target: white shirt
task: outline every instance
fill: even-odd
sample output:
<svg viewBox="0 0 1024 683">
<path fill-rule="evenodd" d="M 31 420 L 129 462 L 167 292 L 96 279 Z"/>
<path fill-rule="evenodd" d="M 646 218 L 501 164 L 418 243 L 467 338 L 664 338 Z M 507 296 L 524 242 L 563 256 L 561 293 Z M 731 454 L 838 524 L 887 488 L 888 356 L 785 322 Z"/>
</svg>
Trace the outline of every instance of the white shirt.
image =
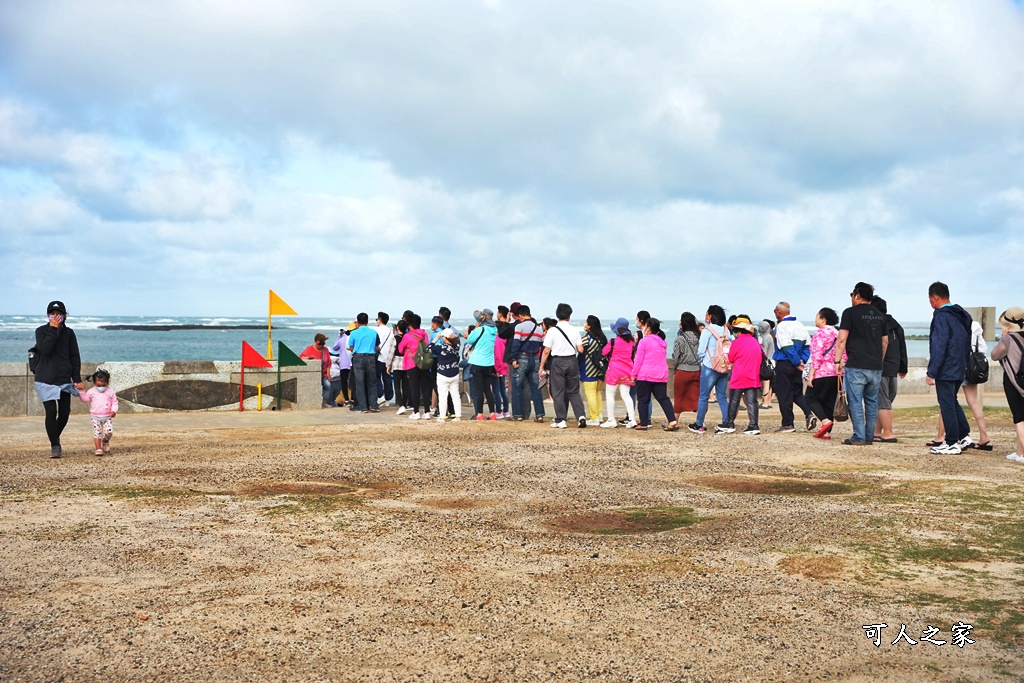
<svg viewBox="0 0 1024 683">
<path fill-rule="evenodd" d="M 392 349 L 395 344 L 395 338 L 392 330 L 386 325 L 376 327 L 376 331 L 380 341 L 380 350 L 377 359 L 378 361 L 386 363 L 390 360 Z"/>
<path fill-rule="evenodd" d="M 582 341 L 578 329 L 570 324 L 566 321 L 559 321 L 556 326 L 558 329 L 553 328 L 548 330 L 544 338 L 543 347 L 550 349 L 550 356 L 560 357 L 576 356 L 577 352 L 577 347 L 582 345 Z"/>
<path fill-rule="evenodd" d="M 987 353 L 988 349 L 987 343 L 984 338 L 984 334 L 982 326 L 976 321 L 972 321 L 971 332 L 972 332 L 971 347 L 971 352 L 977 352 L 979 351 Z"/>
</svg>

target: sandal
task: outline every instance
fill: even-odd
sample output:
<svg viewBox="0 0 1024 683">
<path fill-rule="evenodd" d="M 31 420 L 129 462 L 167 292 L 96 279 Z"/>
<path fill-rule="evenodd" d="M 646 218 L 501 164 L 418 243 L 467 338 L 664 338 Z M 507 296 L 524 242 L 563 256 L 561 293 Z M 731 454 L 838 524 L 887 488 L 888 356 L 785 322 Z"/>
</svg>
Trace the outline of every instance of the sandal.
<svg viewBox="0 0 1024 683">
<path fill-rule="evenodd" d="M 545 417 L 541 416 L 539 416 L 534 418 L 534 422 L 541 423 L 545 422 Z"/>
<path fill-rule="evenodd" d="M 674 432 L 679 430 L 678 422 L 674 421 L 662 427 L 665 432 Z"/>
<path fill-rule="evenodd" d="M 640 424 L 633 426 L 633 429 L 638 430 L 648 430 L 650 429 L 650 425 L 638 425 Z"/>
<path fill-rule="evenodd" d="M 981 451 L 993 451 L 993 446 L 990 440 L 985 442 L 975 444 L 974 448 Z"/>
<path fill-rule="evenodd" d="M 944 442 L 938 441 L 934 441 L 934 440 L 926 443 L 927 448 L 928 447 L 936 447 L 940 446 L 944 444 Z"/>
</svg>

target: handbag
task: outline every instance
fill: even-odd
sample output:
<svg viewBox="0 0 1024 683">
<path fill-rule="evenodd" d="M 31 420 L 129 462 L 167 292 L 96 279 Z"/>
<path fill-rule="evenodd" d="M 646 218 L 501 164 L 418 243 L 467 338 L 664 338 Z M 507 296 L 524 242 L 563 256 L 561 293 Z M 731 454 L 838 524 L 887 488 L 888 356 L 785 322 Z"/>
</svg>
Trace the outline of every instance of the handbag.
<svg viewBox="0 0 1024 683">
<path fill-rule="evenodd" d="M 775 375 L 775 369 L 767 355 L 766 355 L 762 349 L 762 361 L 760 369 L 760 379 L 763 381 L 769 381 L 774 379 Z"/>
<path fill-rule="evenodd" d="M 838 390 L 834 411 L 834 421 L 841 422 L 846 422 L 849 418 L 849 410 L 846 392 L 843 386 L 843 377 L 837 374 Z"/>
</svg>

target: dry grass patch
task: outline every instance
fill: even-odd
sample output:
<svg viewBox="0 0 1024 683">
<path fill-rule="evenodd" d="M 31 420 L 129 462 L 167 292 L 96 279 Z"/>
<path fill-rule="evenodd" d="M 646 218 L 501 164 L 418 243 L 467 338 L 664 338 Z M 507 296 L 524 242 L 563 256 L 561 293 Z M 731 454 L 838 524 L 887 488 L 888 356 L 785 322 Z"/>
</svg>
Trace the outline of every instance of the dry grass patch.
<svg viewBox="0 0 1024 683">
<path fill-rule="evenodd" d="M 418 501 L 420 504 L 429 507 L 444 510 L 467 510 L 494 505 L 495 501 L 483 499 L 459 498 L 431 498 Z"/>
<path fill-rule="evenodd" d="M 697 485 L 731 493 L 746 493 L 768 495 L 787 495 L 818 496 L 851 494 L 863 486 L 849 482 L 827 481 L 799 478 L 773 477 L 759 477 L 732 475 L 701 477 L 691 481 Z"/>
<path fill-rule="evenodd" d="M 254 496 L 299 495 L 316 495 L 327 496 L 351 494 L 357 491 L 355 487 L 344 484 L 315 482 L 305 483 L 266 482 L 245 486 L 238 491 L 239 495 Z"/>
<path fill-rule="evenodd" d="M 778 563 L 779 568 L 788 574 L 799 574 L 805 577 L 823 581 L 840 578 L 846 568 L 846 564 L 838 555 L 802 554 L 783 558 Z"/>
<path fill-rule="evenodd" d="M 548 528 L 558 531 L 573 533 L 612 535 L 628 534 L 657 533 L 693 525 L 704 520 L 695 514 L 693 509 L 688 507 L 656 506 L 647 508 L 631 508 L 620 511 L 592 512 L 576 515 L 563 516 L 546 523 Z"/>
</svg>

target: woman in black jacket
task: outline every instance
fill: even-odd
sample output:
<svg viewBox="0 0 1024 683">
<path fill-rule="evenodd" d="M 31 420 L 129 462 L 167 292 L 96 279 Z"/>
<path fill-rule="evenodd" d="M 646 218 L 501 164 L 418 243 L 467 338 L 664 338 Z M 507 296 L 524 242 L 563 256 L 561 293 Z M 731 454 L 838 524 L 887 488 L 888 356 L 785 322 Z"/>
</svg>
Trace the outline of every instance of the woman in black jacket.
<svg viewBox="0 0 1024 683">
<path fill-rule="evenodd" d="M 34 365 L 35 387 L 45 410 L 45 425 L 51 448 L 50 458 L 60 458 L 62 454 L 60 436 L 68 421 L 72 394 L 84 388 L 81 376 L 81 361 L 76 335 L 66 324 L 67 310 L 61 301 L 53 301 L 47 307 L 48 323 L 35 330 Z"/>
</svg>

